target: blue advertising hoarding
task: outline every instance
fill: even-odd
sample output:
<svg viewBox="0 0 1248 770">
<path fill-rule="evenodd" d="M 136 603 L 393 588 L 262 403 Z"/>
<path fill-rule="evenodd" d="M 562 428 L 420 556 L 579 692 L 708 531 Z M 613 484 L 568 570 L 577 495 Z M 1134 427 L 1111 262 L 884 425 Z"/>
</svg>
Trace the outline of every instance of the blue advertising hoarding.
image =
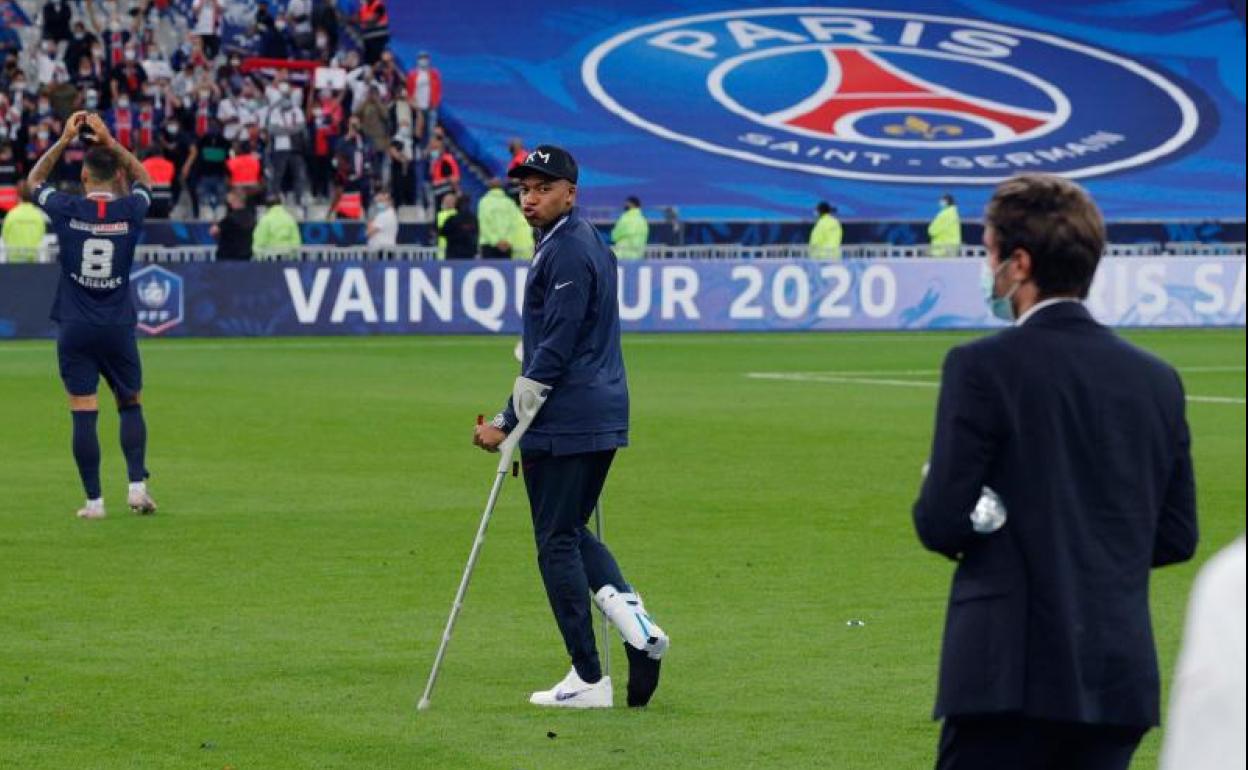
<svg viewBox="0 0 1248 770">
<path fill-rule="evenodd" d="M 397 263 L 200 263 L 140 267 L 131 276 L 141 332 L 167 336 L 261 336 L 379 334 L 517 334 L 528 263 L 474 261 Z M 620 270 L 620 316 L 624 330 L 644 332 L 902 330 L 989 328 L 1000 324 L 988 314 L 981 290 L 981 260 L 866 259 L 833 262 L 750 260 L 697 261 L 659 260 L 622 263 Z M 1087 301 L 1097 319 L 1114 326 L 1243 326 L 1245 322 L 1245 261 L 1243 257 L 1104 258 Z M 55 334 L 47 315 L 56 280 L 56 267 L 49 265 L 0 266 L 0 337 L 46 337 Z"/>
</svg>

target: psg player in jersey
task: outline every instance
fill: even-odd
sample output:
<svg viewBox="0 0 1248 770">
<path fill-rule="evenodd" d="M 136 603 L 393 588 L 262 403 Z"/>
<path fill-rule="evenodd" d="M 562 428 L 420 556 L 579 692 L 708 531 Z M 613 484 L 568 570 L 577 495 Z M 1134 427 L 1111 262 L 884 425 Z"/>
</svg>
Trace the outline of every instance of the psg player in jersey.
<svg viewBox="0 0 1248 770">
<path fill-rule="evenodd" d="M 103 121 L 94 113 L 78 112 L 71 116 L 60 139 L 46 151 L 27 176 L 36 204 L 50 217 L 59 245 L 60 276 L 51 315 L 58 325 L 57 349 L 60 375 L 68 394 L 73 426 L 73 452 L 87 499 L 77 515 L 88 520 L 105 517 L 100 481 L 100 448 L 97 434 L 98 380 L 102 376 L 114 394 L 120 417 L 120 443 L 126 460 L 129 482 L 127 501 L 133 512 L 151 514 L 157 508 L 147 489 L 145 459 L 147 433 L 140 403 L 142 375 L 135 330 L 137 318 L 129 283 L 132 262 L 151 200 L 149 175 L 137 159 L 111 137 Z M 66 195 L 45 184 L 65 148 L 79 136 L 92 145 L 86 154 L 81 177 L 85 196 Z M 131 183 L 128 194 L 123 193 L 127 179 Z"/>
</svg>

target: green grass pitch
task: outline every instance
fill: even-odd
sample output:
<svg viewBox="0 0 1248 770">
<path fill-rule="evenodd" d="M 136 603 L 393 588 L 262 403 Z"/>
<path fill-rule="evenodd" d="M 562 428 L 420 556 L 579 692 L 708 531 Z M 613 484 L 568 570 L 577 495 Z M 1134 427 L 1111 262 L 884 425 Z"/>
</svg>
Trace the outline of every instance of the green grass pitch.
<svg viewBox="0 0 1248 770">
<path fill-rule="evenodd" d="M 568 665 L 538 579 L 522 483 L 507 481 L 430 712 L 414 711 L 478 522 L 496 461 L 470 445 L 475 415 L 499 408 L 517 369 L 506 338 L 402 338 L 275 340 L 157 340 L 143 343 L 155 518 L 127 512 L 114 409 L 101 410 L 107 520 L 84 523 L 72 515 L 82 498 L 70 452 L 69 419 L 50 342 L 0 342 L 0 768 L 426 768 L 524 770 L 567 768 L 930 768 L 938 728 L 929 718 L 951 564 L 918 546 L 909 514 L 930 440 L 939 364 L 948 348 L 970 334 L 628 335 L 625 344 L 633 404 L 632 447 L 619 454 L 604 497 L 606 538 L 673 642 L 662 685 L 650 709 L 564 714 L 530 707 L 526 695 L 561 679 Z M 1169 681 L 1179 643 L 1186 596 L 1198 565 L 1245 529 L 1245 333 L 1241 330 L 1131 332 L 1129 336 L 1181 368 L 1190 402 L 1203 537 L 1195 562 L 1153 573 L 1153 607 L 1164 680 Z M 1136 768 L 1154 768 L 1161 734 L 1154 730 L 1137 755 Z M 626 671 L 618 639 L 611 639 L 619 705 Z"/>
</svg>

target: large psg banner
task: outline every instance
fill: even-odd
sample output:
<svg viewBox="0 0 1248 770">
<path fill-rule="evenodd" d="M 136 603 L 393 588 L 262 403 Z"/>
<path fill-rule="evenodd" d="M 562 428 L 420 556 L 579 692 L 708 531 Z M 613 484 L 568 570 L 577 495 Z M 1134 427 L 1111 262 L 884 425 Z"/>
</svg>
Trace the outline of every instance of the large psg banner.
<svg viewBox="0 0 1248 770">
<path fill-rule="evenodd" d="M 821 198 L 839 207 L 842 218 L 930 219 L 940 192 L 952 192 L 967 214 L 980 212 L 994 183 L 1013 174 L 1032 171 L 1060 174 L 1084 182 L 1110 218 L 1243 218 L 1245 37 L 1244 24 L 1225 0 L 1046 2 L 1035 0 L 880 0 L 852 3 L 787 3 L 762 0 L 634 0 L 628 3 L 585 0 L 534 0 L 519 7 L 509 0 L 479 0 L 468 15 L 455 3 L 393 3 L 394 46 L 407 61 L 427 46 L 444 79 L 444 112 L 466 141 L 504 168 L 509 137 L 565 145 L 580 159 L 582 203 L 618 206 L 629 194 L 649 205 L 676 205 L 686 219 L 806 217 Z M 404 29 L 438 29 L 438 36 L 405 37 Z"/>
<path fill-rule="evenodd" d="M 174 266 L 145 265 L 131 275 L 140 328 L 146 335 L 225 336 L 487 333 L 518 334 L 521 304 L 528 263 L 478 262 L 437 263 L 196 263 Z M 982 287 L 983 260 L 880 259 L 837 262 L 795 261 L 647 261 L 626 263 L 618 269 L 621 324 L 628 331 L 912 330 L 991 327 L 1000 324 L 987 313 Z M 1245 258 L 1162 257 L 1103 259 L 1089 298 L 1091 310 L 1102 322 L 1123 326 L 1243 326 L 1245 322 Z M 0 266 L 0 337 L 35 337 L 55 334 L 46 312 L 57 281 L 56 267 L 47 265 Z"/>
</svg>

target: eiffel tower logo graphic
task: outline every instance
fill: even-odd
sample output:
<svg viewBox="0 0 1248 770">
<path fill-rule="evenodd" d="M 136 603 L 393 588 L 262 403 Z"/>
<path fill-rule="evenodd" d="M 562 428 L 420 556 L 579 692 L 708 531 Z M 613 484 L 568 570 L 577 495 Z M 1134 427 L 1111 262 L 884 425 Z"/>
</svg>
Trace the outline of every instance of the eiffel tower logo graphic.
<svg viewBox="0 0 1248 770">
<path fill-rule="evenodd" d="M 766 116 L 767 123 L 796 129 L 830 138 L 862 138 L 853 127 L 860 118 L 880 113 L 897 114 L 899 119 L 882 127 L 888 138 L 933 143 L 962 137 L 965 129 L 960 125 L 933 120 L 932 116 L 946 115 L 983 126 L 997 139 L 1014 139 L 1047 125 L 1055 116 L 1045 112 L 1009 106 L 929 83 L 901 70 L 867 50 L 856 48 L 829 48 L 822 51 L 828 63 L 828 78 L 814 94 L 789 108 Z"/>
</svg>

